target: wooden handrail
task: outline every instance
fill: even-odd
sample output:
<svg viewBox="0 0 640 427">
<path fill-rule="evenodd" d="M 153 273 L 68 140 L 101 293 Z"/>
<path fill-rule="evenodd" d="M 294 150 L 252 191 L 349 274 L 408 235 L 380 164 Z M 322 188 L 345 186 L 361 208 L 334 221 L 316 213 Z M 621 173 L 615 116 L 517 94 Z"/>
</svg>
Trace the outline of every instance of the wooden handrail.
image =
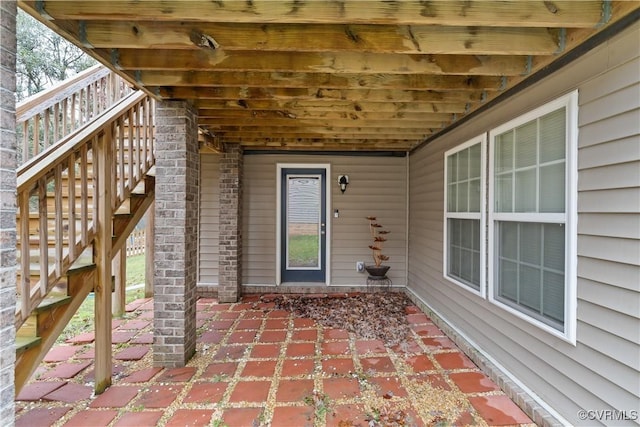
<svg viewBox="0 0 640 427">
<path fill-rule="evenodd" d="M 107 244 L 104 235 L 109 236 L 109 245 L 111 240 L 111 233 L 104 226 L 111 223 L 111 212 L 115 212 L 131 194 L 155 163 L 153 129 L 153 100 L 140 90 L 126 97 L 83 128 L 68 136 L 32 161 L 17 170 L 17 187 L 19 206 L 18 224 L 19 232 L 18 251 L 20 258 L 18 293 L 21 297 L 21 305 L 16 308 L 16 329 L 20 326 L 60 279 L 65 276 L 69 268 L 100 234 L 102 245 Z M 32 250 L 38 253 L 39 277 L 32 279 L 30 261 Z M 35 224 L 30 222 L 30 212 L 38 212 L 39 219 Z M 102 192 L 107 185 L 109 197 L 106 201 Z M 106 158 L 101 155 L 105 152 L 113 153 Z"/>
<path fill-rule="evenodd" d="M 16 118 L 19 143 L 19 163 L 23 164 L 43 151 L 60 139 L 69 135 L 92 120 L 134 90 L 120 77 L 101 65 L 97 65 L 78 74 L 51 88 L 29 97 L 16 105 Z"/>
<path fill-rule="evenodd" d="M 40 162 L 36 162 L 35 165 L 42 164 L 46 157 L 46 166 L 53 167 L 63 162 L 71 151 L 75 151 L 88 140 L 105 131 L 106 127 L 129 111 L 134 105 L 144 99 L 148 95 L 138 90 L 137 92 L 122 100 L 111 108 L 109 112 L 105 114 L 84 128 L 62 140 L 54 147 L 39 157 Z M 22 166 L 17 169 L 17 181 L 18 193 L 26 185 L 49 173 L 49 168 L 34 167 L 34 163 Z"/>
</svg>

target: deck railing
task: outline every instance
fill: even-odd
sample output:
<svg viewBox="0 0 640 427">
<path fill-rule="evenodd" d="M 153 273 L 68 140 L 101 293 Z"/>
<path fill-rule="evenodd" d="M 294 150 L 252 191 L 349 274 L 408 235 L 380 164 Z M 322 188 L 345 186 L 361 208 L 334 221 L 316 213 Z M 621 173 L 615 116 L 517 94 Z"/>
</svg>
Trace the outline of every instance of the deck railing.
<svg viewBox="0 0 640 427">
<path fill-rule="evenodd" d="M 16 105 L 16 113 L 18 140 L 18 164 L 23 164 L 35 157 L 57 142 L 88 123 L 134 90 L 121 77 L 100 65 L 96 65 L 49 89 L 32 96 Z"/>
<path fill-rule="evenodd" d="M 144 254 L 146 250 L 146 232 L 144 228 L 140 228 L 142 229 L 137 229 L 132 232 L 127 239 L 126 248 L 126 257 L 129 257 L 137 255 Z"/>
<path fill-rule="evenodd" d="M 153 102 L 143 91 L 131 94 L 113 106 L 110 110 L 87 125 L 58 142 L 42 156 L 37 156 L 17 170 L 19 211 L 18 218 L 18 251 L 20 262 L 18 289 L 21 304 L 16 310 L 16 327 L 18 328 L 65 274 L 80 254 L 101 235 L 102 247 L 110 248 L 112 232 L 111 216 L 125 201 L 155 163 L 153 129 Z M 37 259 L 37 266 L 30 263 L 32 255 Z"/>
</svg>

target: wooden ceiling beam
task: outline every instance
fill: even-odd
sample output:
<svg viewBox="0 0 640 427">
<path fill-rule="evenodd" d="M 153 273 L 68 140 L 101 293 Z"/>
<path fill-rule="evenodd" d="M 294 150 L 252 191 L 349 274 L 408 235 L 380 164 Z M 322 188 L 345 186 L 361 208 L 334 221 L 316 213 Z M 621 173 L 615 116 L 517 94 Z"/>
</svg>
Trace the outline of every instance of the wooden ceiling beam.
<svg viewBox="0 0 640 427">
<path fill-rule="evenodd" d="M 421 140 L 426 138 L 431 134 L 430 132 L 412 133 L 366 133 L 362 132 L 358 133 L 334 132 L 317 133 L 311 132 L 304 133 L 298 132 L 289 133 L 285 132 L 274 132 L 266 133 L 263 131 L 257 132 L 218 132 L 220 138 L 235 139 L 233 138 L 252 139 L 287 139 L 291 140 L 302 139 L 315 139 L 319 138 L 330 139 L 356 139 L 379 140 L 395 139 L 412 140 Z"/>
<path fill-rule="evenodd" d="M 237 131 L 242 132 L 246 131 L 267 132 L 308 132 L 321 133 L 345 131 L 351 133 L 357 132 L 378 133 L 413 133 L 424 134 L 426 129 L 440 129 L 444 122 L 432 121 L 391 120 L 387 121 L 382 120 L 375 122 L 359 120 L 315 120 L 307 119 L 301 120 L 279 119 L 252 121 L 236 119 L 227 119 L 223 121 L 207 118 L 198 120 L 198 124 L 208 129 L 213 133 Z"/>
<path fill-rule="evenodd" d="M 465 26 L 453 27 L 426 25 L 400 26 L 390 25 L 345 25 L 325 24 L 321 25 L 269 24 L 260 25 L 234 23 L 230 24 L 170 22 L 146 22 L 137 20 L 132 22 L 120 21 L 55 21 L 89 48 L 146 49 L 159 49 L 186 50 L 201 49 L 228 52 L 254 50 L 262 52 L 274 51 L 297 52 L 348 52 L 426 54 L 503 55 L 551 55 L 558 52 L 560 40 L 558 28 L 531 28 L 525 21 L 519 27 L 487 27 Z"/>
<path fill-rule="evenodd" d="M 387 73 L 391 74 L 478 75 L 500 76 L 507 75 L 522 75 L 527 73 L 529 57 L 506 55 L 495 56 L 479 55 L 426 55 L 344 52 L 330 53 L 296 52 L 281 52 L 205 50 L 190 51 L 180 50 L 161 51 L 150 49 L 118 49 L 112 53 L 99 51 L 103 57 L 110 57 L 114 66 L 123 70 L 161 70 L 184 71 L 195 70 L 285 72 L 374 74 Z"/>
<path fill-rule="evenodd" d="M 407 74 L 398 75 L 394 74 L 367 75 L 351 74 L 307 73 L 247 72 L 210 72 L 200 71 L 186 72 L 164 71 L 142 71 L 136 74 L 136 79 L 146 86 L 196 86 L 229 87 L 291 88 L 356 89 L 389 89 L 412 90 L 500 91 L 504 83 L 501 77 L 485 76 L 466 76 Z"/>
<path fill-rule="evenodd" d="M 59 19 L 149 20 L 168 21 L 259 23 L 365 23 L 369 24 L 481 26 L 509 26 L 556 27 L 575 26 L 592 27 L 600 21 L 602 6 L 600 1 L 555 1 L 551 2 L 509 1 L 409 1 L 348 0 L 336 2 L 321 2 L 310 0 L 285 1 L 259 0 L 248 1 L 232 0 L 184 0 L 174 6 L 171 2 L 127 0 L 91 1 L 80 2 L 75 0 L 32 0 L 23 2 L 40 11 L 44 15 Z"/>
<path fill-rule="evenodd" d="M 413 113 L 401 111 L 399 112 L 382 112 L 326 111 L 320 112 L 313 110 L 302 110 L 298 111 L 288 110 L 223 110 L 201 109 L 198 112 L 199 119 L 225 119 L 232 118 L 253 120 L 254 119 L 279 119 L 283 118 L 298 119 L 334 119 L 338 120 L 342 119 L 357 120 L 412 120 L 417 121 L 421 120 L 436 121 L 452 121 L 454 114 L 442 113 Z"/>
<path fill-rule="evenodd" d="M 292 151 L 308 151 L 312 150 L 333 151 L 409 151 L 418 145 L 422 141 L 404 140 L 393 139 L 391 140 L 369 140 L 365 139 L 357 140 L 335 140 L 313 139 L 298 139 L 294 140 L 288 139 L 234 139 L 232 138 L 223 140 L 229 143 L 237 143 L 246 148 L 254 151 L 267 150 Z"/>
<path fill-rule="evenodd" d="M 355 89 L 330 89 L 314 87 L 306 88 L 265 88 L 227 87 L 208 87 L 204 86 L 196 87 L 156 87 L 150 86 L 146 88 L 162 99 L 197 99 L 199 104 L 211 100 L 221 100 L 237 102 L 241 107 L 250 106 L 256 101 L 281 101 L 290 102 L 294 101 L 311 102 L 348 102 L 357 103 L 364 102 L 379 103 L 402 102 L 406 103 L 415 102 L 440 103 L 469 103 L 484 102 L 488 94 L 483 90 L 457 92 L 453 91 L 421 90 L 375 90 L 359 88 Z"/>
<path fill-rule="evenodd" d="M 247 107 L 243 107 L 235 100 L 209 100 L 196 103 L 201 117 L 209 114 L 206 110 L 226 111 L 230 114 L 235 111 L 247 112 L 252 111 L 276 111 L 308 112 L 314 114 L 319 114 L 327 112 L 350 113 L 377 113 L 396 114 L 400 113 L 423 114 L 439 113 L 460 114 L 464 113 L 472 107 L 468 104 L 462 103 L 449 103 L 451 104 L 420 102 L 413 103 L 405 102 L 362 102 L 340 101 L 306 101 L 247 101 Z"/>
</svg>

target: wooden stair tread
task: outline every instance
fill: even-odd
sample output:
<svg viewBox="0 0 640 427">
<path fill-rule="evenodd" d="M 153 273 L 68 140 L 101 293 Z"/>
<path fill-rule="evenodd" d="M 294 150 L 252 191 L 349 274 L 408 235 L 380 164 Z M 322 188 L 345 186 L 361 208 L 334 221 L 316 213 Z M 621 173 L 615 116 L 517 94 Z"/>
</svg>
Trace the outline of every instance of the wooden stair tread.
<svg viewBox="0 0 640 427">
<path fill-rule="evenodd" d="M 57 296 L 48 296 L 43 299 L 40 303 L 33 311 L 34 314 L 45 312 L 51 309 L 68 303 L 72 298 L 72 297 L 65 295 L 61 295 Z M 19 308 L 20 302 L 21 297 L 18 297 L 16 303 Z"/>
<path fill-rule="evenodd" d="M 42 340 L 40 337 L 26 336 L 22 336 L 18 333 L 15 340 L 16 350 L 18 354 L 30 348 L 40 345 Z"/>
</svg>

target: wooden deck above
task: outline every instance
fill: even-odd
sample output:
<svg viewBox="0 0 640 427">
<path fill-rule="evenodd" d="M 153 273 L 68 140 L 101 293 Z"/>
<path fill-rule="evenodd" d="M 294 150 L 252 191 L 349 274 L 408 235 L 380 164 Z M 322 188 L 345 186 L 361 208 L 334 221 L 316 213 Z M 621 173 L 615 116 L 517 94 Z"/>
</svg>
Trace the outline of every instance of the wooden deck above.
<svg viewBox="0 0 640 427">
<path fill-rule="evenodd" d="M 316 150 L 411 150 L 577 48 L 585 49 L 592 45 L 591 37 L 619 22 L 638 18 L 639 1 L 385 1 L 363 0 L 320 1 L 306 0 L 287 1 L 253 0 L 183 1 L 139 0 L 87 1 L 19 0 L 19 6 L 158 99 L 192 99 L 200 111 L 200 124 L 216 142 L 236 142 L 253 149 Z"/>
</svg>

